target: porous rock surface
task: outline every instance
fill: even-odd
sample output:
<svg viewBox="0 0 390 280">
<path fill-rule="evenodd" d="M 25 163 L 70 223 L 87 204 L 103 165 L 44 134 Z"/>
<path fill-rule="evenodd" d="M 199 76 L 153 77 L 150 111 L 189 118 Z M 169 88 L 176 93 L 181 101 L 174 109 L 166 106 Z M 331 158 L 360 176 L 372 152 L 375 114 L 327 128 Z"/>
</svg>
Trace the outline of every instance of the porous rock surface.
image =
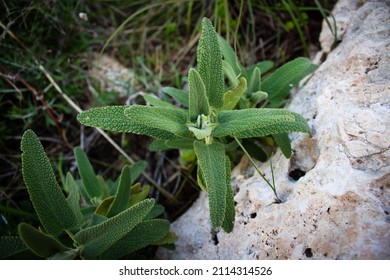
<svg viewBox="0 0 390 280">
<path fill-rule="evenodd" d="M 311 78 L 292 99 L 289 109 L 301 114 L 307 119 L 312 130 L 312 137 L 298 133 L 291 135 L 294 155 L 288 160 L 278 151 L 272 160 L 278 192 L 285 203 L 275 204 L 272 192 L 245 159 L 232 171 L 232 183 L 235 189 L 236 214 L 235 227 L 232 233 L 213 232 L 210 226 L 207 197 L 204 192 L 190 209 L 174 223 L 172 228 L 180 238 L 174 252 L 161 249 L 156 256 L 161 259 L 390 259 L 390 149 L 390 5 L 388 1 L 360 1 L 342 0 L 337 3 L 333 12 L 342 29 L 338 36 L 339 43 L 335 49 L 329 49 L 334 39 L 324 23 L 321 41 L 326 59 Z M 259 166 L 270 179 L 270 163 Z"/>
</svg>

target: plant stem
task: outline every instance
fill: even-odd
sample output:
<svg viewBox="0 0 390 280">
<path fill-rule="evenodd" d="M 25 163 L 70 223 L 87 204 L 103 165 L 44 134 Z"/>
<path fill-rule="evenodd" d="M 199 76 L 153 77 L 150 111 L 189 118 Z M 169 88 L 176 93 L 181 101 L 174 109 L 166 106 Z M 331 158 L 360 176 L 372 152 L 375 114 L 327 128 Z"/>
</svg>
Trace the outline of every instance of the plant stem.
<svg viewBox="0 0 390 280">
<path fill-rule="evenodd" d="M 273 186 L 260 170 L 257 166 L 256 164 L 249 154 L 238 139 L 235 136 L 234 138 L 235 140 L 248 158 L 254 167 L 255 169 L 265 182 L 267 183 L 274 193 L 277 202 L 281 202 L 281 201 L 277 194 L 275 185 L 274 176 L 273 179 Z M 271 165 L 271 171 L 273 174 L 272 166 L 272 162 Z"/>
</svg>

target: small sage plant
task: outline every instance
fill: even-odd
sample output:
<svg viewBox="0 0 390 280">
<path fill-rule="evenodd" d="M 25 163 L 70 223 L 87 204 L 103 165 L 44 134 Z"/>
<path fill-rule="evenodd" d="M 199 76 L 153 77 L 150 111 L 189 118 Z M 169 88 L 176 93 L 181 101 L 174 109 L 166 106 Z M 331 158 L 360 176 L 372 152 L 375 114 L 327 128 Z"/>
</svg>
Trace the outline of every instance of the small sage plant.
<svg viewBox="0 0 390 280">
<path fill-rule="evenodd" d="M 151 106 L 136 105 L 126 106 L 112 106 L 89 109 L 78 115 L 79 122 L 87 126 L 98 127 L 108 130 L 146 135 L 156 139 L 152 146 L 156 150 L 161 149 L 189 149 L 195 152 L 198 164 L 197 177 L 199 187 L 208 193 L 211 224 L 214 229 L 220 228 L 230 233 L 233 229 L 235 215 L 233 190 L 231 184 L 231 163 L 225 151 L 236 147 L 241 140 L 247 138 L 261 137 L 269 135 L 284 135 L 292 131 L 309 133 L 308 123 L 298 114 L 284 109 L 266 108 L 236 108 L 248 89 L 247 78 L 243 75 L 225 71 L 228 75 L 234 75 L 239 80 L 232 88 L 225 90 L 224 67 L 228 58 L 223 59 L 220 44 L 217 33 L 209 20 L 205 17 L 202 22 L 202 31 L 197 50 L 197 69 L 191 68 L 188 73 L 189 87 L 189 92 L 173 88 L 164 88 L 165 92 L 188 108 L 184 109 L 150 96 L 144 96 Z"/>
<path fill-rule="evenodd" d="M 29 259 L 34 257 L 48 259 L 109 259 L 130 258 L 134 257 L 137 251 L 150 245 L 172 245 L 177 239 L 176 235 L 169 231 L 170 225 L 167 220 L 155 218 L 164 211 L 162 206 L 156 205 L 154 199 L 147 198 L 150 187 L 146 186 L 142 189 L 140 184 L 133 184 L 146 166 L 144 162 L 139 162 L 131 166 L 125 166 L 116 182 L 106 181 L 100 176 L 95 174 L 89 161 L 83 150 L 75 147 L 75 155 L 81 180 L 75 180 L 71 174 L 67 173 L 64 185 L 62 189 L 57 182 L 50 163 L 38 138 L 32 130 L 27 130 L 23 135 L 21 144 L 23 177 L 32 203 L 42 227 L 38 228 L 26 223 L 19 224 L 18 229 L 19 236 L 0 236 L 0 258 L 18 258 Z"/>
</svg>

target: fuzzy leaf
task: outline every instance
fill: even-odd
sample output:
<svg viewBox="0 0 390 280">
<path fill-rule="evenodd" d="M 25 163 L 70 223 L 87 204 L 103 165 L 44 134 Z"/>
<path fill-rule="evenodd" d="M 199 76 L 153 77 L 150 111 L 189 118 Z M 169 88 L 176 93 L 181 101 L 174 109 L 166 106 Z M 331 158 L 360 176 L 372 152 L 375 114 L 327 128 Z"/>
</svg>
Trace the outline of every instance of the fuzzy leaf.
<svg viewBox="0 0 390 280">
<path fill-rule="evenodd" d="M 74 152 L 76 160 L 79 173 L 85 189 L 90 199 L 97 198 L 103 198 L 103 190 L 100 185 L 96 177 L 96 175 L 90 162 L 86 154 L 80 147 L 74 148 Z"/>
<path fill-rule="evenodd" d="M 140 223 L 153 207 L 154 203 L 154 199 L 148 199 L 139 203 L 115 216 L 97 225 L 79 231 L 75 236 L 78 243 L 84 246 L 83 251 L 84 257 L 87 259 L 94 259 L 96 258 L 119 240 L 128 234 L 136 225 Z"/>
<path fill-rule="evenodd" d="M 218 43 L 222 54 L 224 59 L 231 67 L 234 72 L 235 76 L 238 77 L 241 73 L 241 66 L 239 62 L 235 52 L 224 38 L 219 35 L 218 36 Z"/>
<path fill-rule="evenodd" d="M 152 151 L 163 151 L 173 149 L 193 149 L 193 140 L 187 139 L 169 140 L 165 140 L 155 139 L 149 146 L 149 150 Z"/>
<path fill-rule="evenodd" d="M 191 138 L 192 134 L 188 130 L 187 125 L 186 127 L 187 115 L 184 110 L 177 108 L 174 109 L 172 108 L 154 107 L 137 105 L 133 105 L 124 110 L 125 116 L 129 118 L 136 123 L 151 130 L 156 129 L 163 131 L 182 137 L 186 137 Z M 155 138 L 162 139 L 148 134 L 148 130 L 145 130 L 142 134 L 154 137 Z"/>
<path fill-rule="evenodd" d="M 290 158 L 292 153 L 291 147 L 291 143 L 289 138 L 288 133 L 282 133 L 278 134 L 274 134 L 273 136 L 276 142 L 276 143 L 280 148 L 282 152 L 286 158 Z"/>
<path fill-rule="evenodd" d="M 316 70 L 318 66 L 311 63 L 309 59 L 300 57 L 302 58 L 297 58 L 285 64 L 279 68 L 263 80 L 261 90 L 268 93 L 268 100 L 273 104 L 279 105 L 287 96 L 292 88 L 298 84 L 301 79 L 310 74 Z"/>
<path fill-rule="evenodd" d="M 87 126 L 98 127 L 108 130 L 120 132 L 128 132 L 137 134 L 146 135 L 159 139 L 173 139 L 178 137 L 176 135 L 167 131 L 156 128 L 152 128 L 141 124 L 130 119 L 125 116 L 125 110 L 132 106 L 109 106 L 105 107 L 99 107 L 90 109 L 83 112 L 78 115 L 77 118 L 80 123 Z"/>
<path fill-rule="evenodd" d="M 253 65 L 248 69 L 246 73 L 249 78 L 252 74 L 255 68 L 259 68 L 262 75 L 263 75 L 271 69 L 274 65 L 275 64 L 271 61 L 266 60 L 257 63 Z"/>
<path fill-rule="evenodd" d="M 231 184 L 231 167 L 230 160 L 226 155 L 225 159 L 226 181 L 227 192 L 226 193 L 226 207 L 224 219 L 222 225 L 221 225 L 224 231 L 228 233 L 232 231 L 234 226 L 235 212 L 234 199 L 234 195 L 233 190 Z"/>
<path fill-rule="evenodd" d="M 176 242 L 179 238 L 174 232 L 170 231 L 164 236 L 164 237 L 156 242 L 153 243 L 153 245 L 161 245 L 172 244 Z"/>
<path fill-rule="evenodd" d="M 189 71 L 188 80 L 189 78 L 189 115 L 190 121 L 196 121 L 197 117 L 202 114 L 208 116 L 210 112 L 209 104 L 207 99 L 206 90 L 205 86 L 199 74 L 195 69 L 191 68 Z"/>
<path fill-rule="evenodd" d="M 169 95 L 184 106 L 189 107 L 189 95 L 187 91 L 171 87 L 164 87 L 163 86 L 162 91 Z"/>
<path fill-rule="evenodd" d="M 68 172 L 66 175 L 66 179 L 65 183 L 67 187 L 66 188 L 68 192 L 68 194 L 67 201 L 74 214 L 78 221 L 78 224 L 81 225 L 83 217 L 82 216 L 80 205 L 80 195 L 78 187 L 72 175 Z"/>
<path fill-rule="evenodd" d="M 210 217 L 213 228 L 217 228 L 221 226 L 225 216 L 226 206 L 226 194 L 227 192 L 226 181 L 225 153 L 223 144 L 217 142 L 210 144 L 206 144 L 201 141 L 194 141 L 194 149 L 198 159 L 198 168 L 200 168 L 209 198 Z"/>
<path fill-rule="evenodd" d="M 37 255 L 43 258 L 48 258 L 59 252 L 65 251 L 69 249 L 57 240 L 52 236 L 42 232 L 30 225 L 25 223 L 21 223 L 18 227 L 18 232 L 20 237 L 27 247 Z"/>
<path fill-rule="evenodd" d="M 266 92 L 260 91 L 259 91 L 252 93 L 252 95 L 250 97 L 250 101 L 252 104 L 251 108 L 252 107 L 256 106 L 258 103 L 266 99 L 267 99 L 268 95 Z"/>
<path fill-rule="evenodd" d="M 127 209 L 128 207 L 129 200 L 130 196 L 130 189 L 132 180 L 131 177 L 131 170 L 129 166 L 125 166 L 122 170 L 120 176 L 119 183 L 115 197 L 113 201 L 108 210 L 107 217 L 109 218 L 114 216 Z"/>
<path fill-rule="evenodd" d="M 140 184 L 138 182 L 136 185 L 132 187 L 131 194 L 131 196 L 129 200 L 129 207 L 130 207 L 146 199 L 150 191 L 150 187 L 149 185 L 145 185 L 143 188 L 136 192 L 132 191 L 134 190 L 132 189 L 138 185 L 140 186 Z"/>
<path fill-rule="evenodd" d="M 228 91 L 224 94 L 224 104 L 222 110 L 232 110 L 236 106 L 240 99 L 247 89 L 247 82 L 245 78 L 241 77 L 237 86 Z"/>
<path fill-rule="evenodd" d="M 169 231 L 170 226 L 168 220 L 156 219 L 152 220 L 143 221 L 137 225 L 127 234 L 119 240 L 112 246 L 102 254 L 101 259 L 118 259 L 154 243 L 162 239 Z"/>
<path fill-rule="evenodd" d="M 253 72 L 249 79 L 248 90 L 249 93 L 253 93 L 259 91 L 260 91 L 261 87 L 261 73 L 259 68 L 257 67 L 255 67 Z"/>
<path fill-rule="evenodd" d="M 24 252 L 24 251 L 28 250 L 24 243 L 23 242 L 19 237 L 20 236 L 0 236 L 0 259 L 9 259 L 16 255 L 17 255 Z"/>
<path fill-rule="evenodd" d="M 114 200 L 115 196 L 111 196 L 107 197 L 102 201 L 100 203 L 97 207 L 95 213 L 101 216 L 107 216 L 108 211 L 111 205 Z"/>
<path fill-rule="evenodd" d="M 159 99 L 153 96 L 144 94 L 143 97 L 145 100 L 147 102 L 151 105 L 157 107 L 175 108 L 177 108 L 177 107 L 169 103 Z"/>
<path fill-rule="evenodd" d="M 227 111 L 223 111 L 218 114 L 218 125 L 214 130 L 212 135 L 216 137 L 233 136 L 239 138 L 243 138 L 260 137 L 275 134 L 294 131 L 299 132 L 309 132 L 309 128 L 307 123 L 303 117 L 296 113 L 283 109 L 260 109 L 252 108 L 250 109 L 235 110 Z"/>
<path fill-rule="evenodd" d="M 130 185 L 133 185 L 134 183 L 143 172 L 144 172 L 148 165 L 146 161 L 140 161 L 136 162 L 130 166 L 131 176 L 131 181 Z"/>
<path fill-rule="evenodd" d="M 156 204 L 148 214 L 149 215 L 145 216 L 144 220 L 150 220 L 155 218 L 159 216 L 164 213 L 165 209 L 162 205 L 158 204 Z"/>
<path fill-rule="evenodd" d="M 214 108 L 219 108 L 223 106 L 224 80 L 222 65 L 221 51 L 219 47 L 217 34 L 209 19 L 203 17 L 202 24 L 202 31 L 197 50 L 198 71 L 205 85 L 210 106 Z"/>
<path fill-rule="evenodd" d="M 228 79 L 230 83 L 233 87 L 237 86 L 239 82 L 238 78 L 232 67 L 227 61 L 223 60 L 222 62 L 223 72 L 226 76 Z"/>
<path fill-rule="evenodd" d="M 49 160 L 45 153 L 43 148 L 36 134 L 31 130 L 27 130 L 24 134 L 21 141 L 22 159 L 23 178 L 28 190 L 31 200 L 41 222 L 47 232 L 52 235 L 57 236 L 65 229 L 70 229 L 78 226 L 78 220 L 68 203 L 57 182 Z"/>
</svg>

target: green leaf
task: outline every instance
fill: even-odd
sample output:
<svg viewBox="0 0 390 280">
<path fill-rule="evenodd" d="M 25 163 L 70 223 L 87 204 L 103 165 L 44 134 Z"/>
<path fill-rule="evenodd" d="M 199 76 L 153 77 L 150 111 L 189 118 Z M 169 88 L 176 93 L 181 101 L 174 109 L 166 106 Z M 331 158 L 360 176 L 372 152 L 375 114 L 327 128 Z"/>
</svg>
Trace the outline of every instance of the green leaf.
<svg viewBox="0 0 390 280">
<path fill-rule="evenodd" d="M 125 116 L 129 118 L 136 123 L 151 130 L 157 129 L 163 131 L 170 133 L 177 136 L 191 138 L 192 136 L 188 129 L 186 125 L 187 117 L 186 112 L 180 109 L 176 108 L 151 107 L 149 106 L 134 105 L 129 107 L 125 110 Z M 148 130 L 144 130 L 142 134 L 154 137 L 154 138 L 161 139 L 150 134 L 148 134 Z"/>
<path fill-rule="evenodd" d="M 150 220 L 155 218 L 159 216 L 164 213 L 165 209 L 162 205 L 158 204 L 156 204 L 149 213 L 145 216 L 144 220 Z"/>
<path fill-rule="evenodd" d="M 167 102 L 161 100 L 157 98 L 150 95 L 146 95 L 146 94 L 142 96 L 145 100 L 147 102 L 153 106 L 158 107 L 174 108 L 178 108 L 177 107 Z"/>
<path fill-rule="evenodd" d="M 245 78 L 241 77 L 237 86 L 228 91 L 224 94 L 224 104 L 222 108 L 222 110 L 232 110 L 236 106 L 240 99 L 247 89 L 247 82 Z"/>
<path fill-rule="evenodd" d="M 114 216 L 127 209 L 128 207 L 129 200 L 130 196 L 130 189 L 132 180 L 131 177 L 131 170 L 129 166 L 124 166 L 121 172 L 120 176 L 119 183 L 115 197 L 113 201 L 108 210 L 107 217 L 109 218 Z"/>
<path fill-rule="evenodd" d="M 139 203 L 115 216 L 99 224 L 82 230 L 75 235 L 75 238 L 79 244 L 84 245 L 83 252 L 85 259 L 94 259 L 96 258 L 119 240 L 128 234 L 136 225 L 140 223 L 153 207 L 154 203 L 154 199 L 148 199 Z"/>
<path fill-rule="evenodd" d="M 257 67 L 256 66 L 251 76 L 250 77 L 248 87 L 248 91 L 249 93 L 253 93 L 261 90 L 261 73 L 259 68 Z"/>
<path fill-rule="evenodd" d="M 193 149 L 193 140 L 187 139 L 169 140 L 165 140 L 155 139 L 149 146 L 149 150 L 152 151 L 163 151 L 173 149 Z"/>
<path fill-rule="evenodd" d="M 23 177 L 33 205 L 43 226 L 48 233 L 57 237 L 64 229 L 70 229 L 78 226 L 78 220 L 68 203 L 57 182 L 49 160 L 45 153 L 43 148 L 38 138 L 32 130 L 27 130 L 23 135 L 21 143 Z"/>
<path fill-rule="evenodd" d="M 174 232 L 170 231 L 164 236 L 164 237 L 156 242 L 153 243 L 153 245 L 161 245 L 172 244 L 176 242 L 179 238 Z"/>
<path fill-rule="evenodd" d="M 213 136 L 218 137 L 231 136 L 239 138 L 244 138 L 259 137 L 281 133 L 296 131 L 297 132 L 309 132 L 309 128 L 307 123 L 303 117 L 296 113 L 283 109 L 260 109 L 252 108 L 248 109 L 225 111 L 218 113 L 218 125 L 213 131 Z"/>
<path fill-rule="evenodd" d="M 135 163 L 130 166 L 131 174 L 131 184 L 129 185 L 133 185 L 134 183 L 138 178 L 145 170 L 146 169 L 148 164 L 147 162 L 142 160 L 142 161 L 135 162 Z"/>
<path fill-rule="evenodd" d="M 90 162 L 86 154 L 80 147 L 74 148 L 74 152 L 76 160 L 79 173 L 85 189 L 90 199 L 97 198 L 103 198 L 103 190 L 100 185 L 96 177 L 96 175 Z"/>
<path fill-rule="evenodd" d="M 150 191 L 150 186 L 148 185 L 146 185 L 141 189 L 139 191 L 135 192 L 134 189 L 137 185 L 140 186 L 140 185 L 138 182 L 134 187 L 133 185 L 131 192 L 131 196 L 129 200 L 129 205 L 130 207 L 144 200 L 148 195 Z"/>
<path fill-rule="evenodd" d="M 80 204 L 80 195 L 78 187 L 72 175 L 69 172 L 66 174 L 66 178 L 65 183 L 68 194 L 67 201 L 74 214 L 77 219 L 79 225 L 81 225 L 83 218 L 81 211 Z"/>
<path fill-rule="evenodd" d="M 162 91 L 169 95 L 184 106 L 189 107 L 189 95 L 187 91 L 171 87 L 164 87 L 163 86 Z"/>
<path fill-rule="evenodd" d="M 160 219 L 151 220 L 143 221 L 137 225 L 127 234 L 119 240 L 104 252 L 101 257 L 103 259 L 118 259 L 154 243 L 162 239 L 169 231 L 169 221 Z"/>
<path fill-rule="evenodd" d="M 26 246 L 37 255 L 43 258 L 48 258 L 59 252 L 65 251 L 69 249 L 57 240 L 52 236 L 42 232 L 30 225 L 25 223 L 21 223 L 18 227 L 18 232 L 20 237 Z"/>
<path fill-rule="evenodd" d="M 241 73 L 241 66 L 235 52 L 224 38 L 219 35 L 218 36 L 218 43 L 222 54 L 224 59 L 231 67 L 234 72 L 235 76 L 238 77 Z"/>
<path fill-rule="evenodd" d="M 78 115 L 77 118 L 80 123 L 87 126 L 98 127 L 108 130 L 120 132 L 128 132 L 137 134 L 146 135 L 159 139 L 173 139 L 178 137 L 176 135 L 167 131 L 156 128 L 152 128 L 141 124 L 130 119 L 125 116 L 125 110 L 132 106 L 110 106 L 106 107 L 99 107 L 90 109 L 83 112 Z"/>
<path fill-rule="evenodd" d="M 189 78 L 189 115 L 190 121 L 195 122 L 198 116 L 204 114 L 202 115 L 209 116 L 210 112 L 209 104 L 207 99 L 206 90 L 205 86 L 199 74 L 195 69 L 191 68 L 189 71 L 188 80 Z"/>
<path fill-rule="evenodd" d="M 11 257 L 19 254 L 22 253 L 27 250 L 27 248 L 23 242 L 19 237 L 20 236 L 0 236 L 0 259 L 6 259 L 13 258 Z"/>
<path fill-rule="evenodd" d="M 262 61 L 255 64 L 248 68 L 247 73 L 246 73 L 248 77 L 250 77 L 255 68 L 259 68 L 262 75 L 263 75 L 271 69 L 274 65 L 275 64 L 271 61 L 265 60 L 266 61 Z"/>
<path fill-rule="evenodd" d="M 251 107 L 253 107 L 257 105 L 260 102 L 266 99 L 267 99 L 268 95 L 266 92 L 260 91 L 259 91 L 252 93 L 252 95 L 250 97 Z"/>
<path fill-rule="evenodd" d="M 282 152 L 286 158 L 290 158 L 292 153 L 291 147 L 291 143 L 289 138 L 288 133 L 279 133 L 281 134 L 276 134 L 272 135 L 274 138 L 276 142 L 276 143 L 280 148 Z"/>
<path fill-rule="evenodd" d="M 223 222 L 221 226 L 224 231 L 228 233 L 232 231 L 234 226 L 235 212 L 234 199 L 234 195 L 233 190 L 231 184 L 231 167 L 230 160 L 226 155 L 225 159 L 226 181 L 227 190 L 226 195 L 226 207 L 225 214 Z"/>
<path fill-rule="evenodd" d="M 213 228 L 217 228 L 221 226 L 225 216 L 226 204 L 226 194 L 227 192 L 226 181 L 225 153 L 223 144 L 217 142 L 210 144 L 206 144 L 201 141 L 194 141 L 194 149 L 198 159 L 198 168 L 200 168 L 204 183 L 205 183 L 209 198 L 210 217 Z"/>
<path fill-rule="evenodd" d="M 239 82 L 238 78 L 232 67 L 227 61 L 223 60 L 222 62 L 223 72 L 225 74 L 229 81 L 232 86 L 237 86 Z"/>
<path fill-rule="evenodd" d="M 309 59 L 301 57 L 287 63 L 282 66 L 275 71 L 263 80 L 261 90 L 268 93 L 268 100 L 273 104 L 279 105 L 287 96 L 292 88 L 298 84 L 301 79 L 310 74 L 316 70 L 318 66 L 311 63 Z"/>
<path fill-rule="evenodd" d="M 218 38 L 213 26 L 209 19 L 203 17 L 202 24 L 202 31 L 197 50 L 198 71 L 205 85 L 210 106 L 214 108 L 219 108 L 223 106 L 224 80 L 221 53 L 218 42 Z"/>
<path fill-rule="evenodd" d="M 101 216 L 107 216 L 108 211 L 111 205 L 115 198 L 115 196 L 111 196 L 107 197 L 102 201 L 100 203 L 97 207 L 95 213 Z"/>
</svg>

